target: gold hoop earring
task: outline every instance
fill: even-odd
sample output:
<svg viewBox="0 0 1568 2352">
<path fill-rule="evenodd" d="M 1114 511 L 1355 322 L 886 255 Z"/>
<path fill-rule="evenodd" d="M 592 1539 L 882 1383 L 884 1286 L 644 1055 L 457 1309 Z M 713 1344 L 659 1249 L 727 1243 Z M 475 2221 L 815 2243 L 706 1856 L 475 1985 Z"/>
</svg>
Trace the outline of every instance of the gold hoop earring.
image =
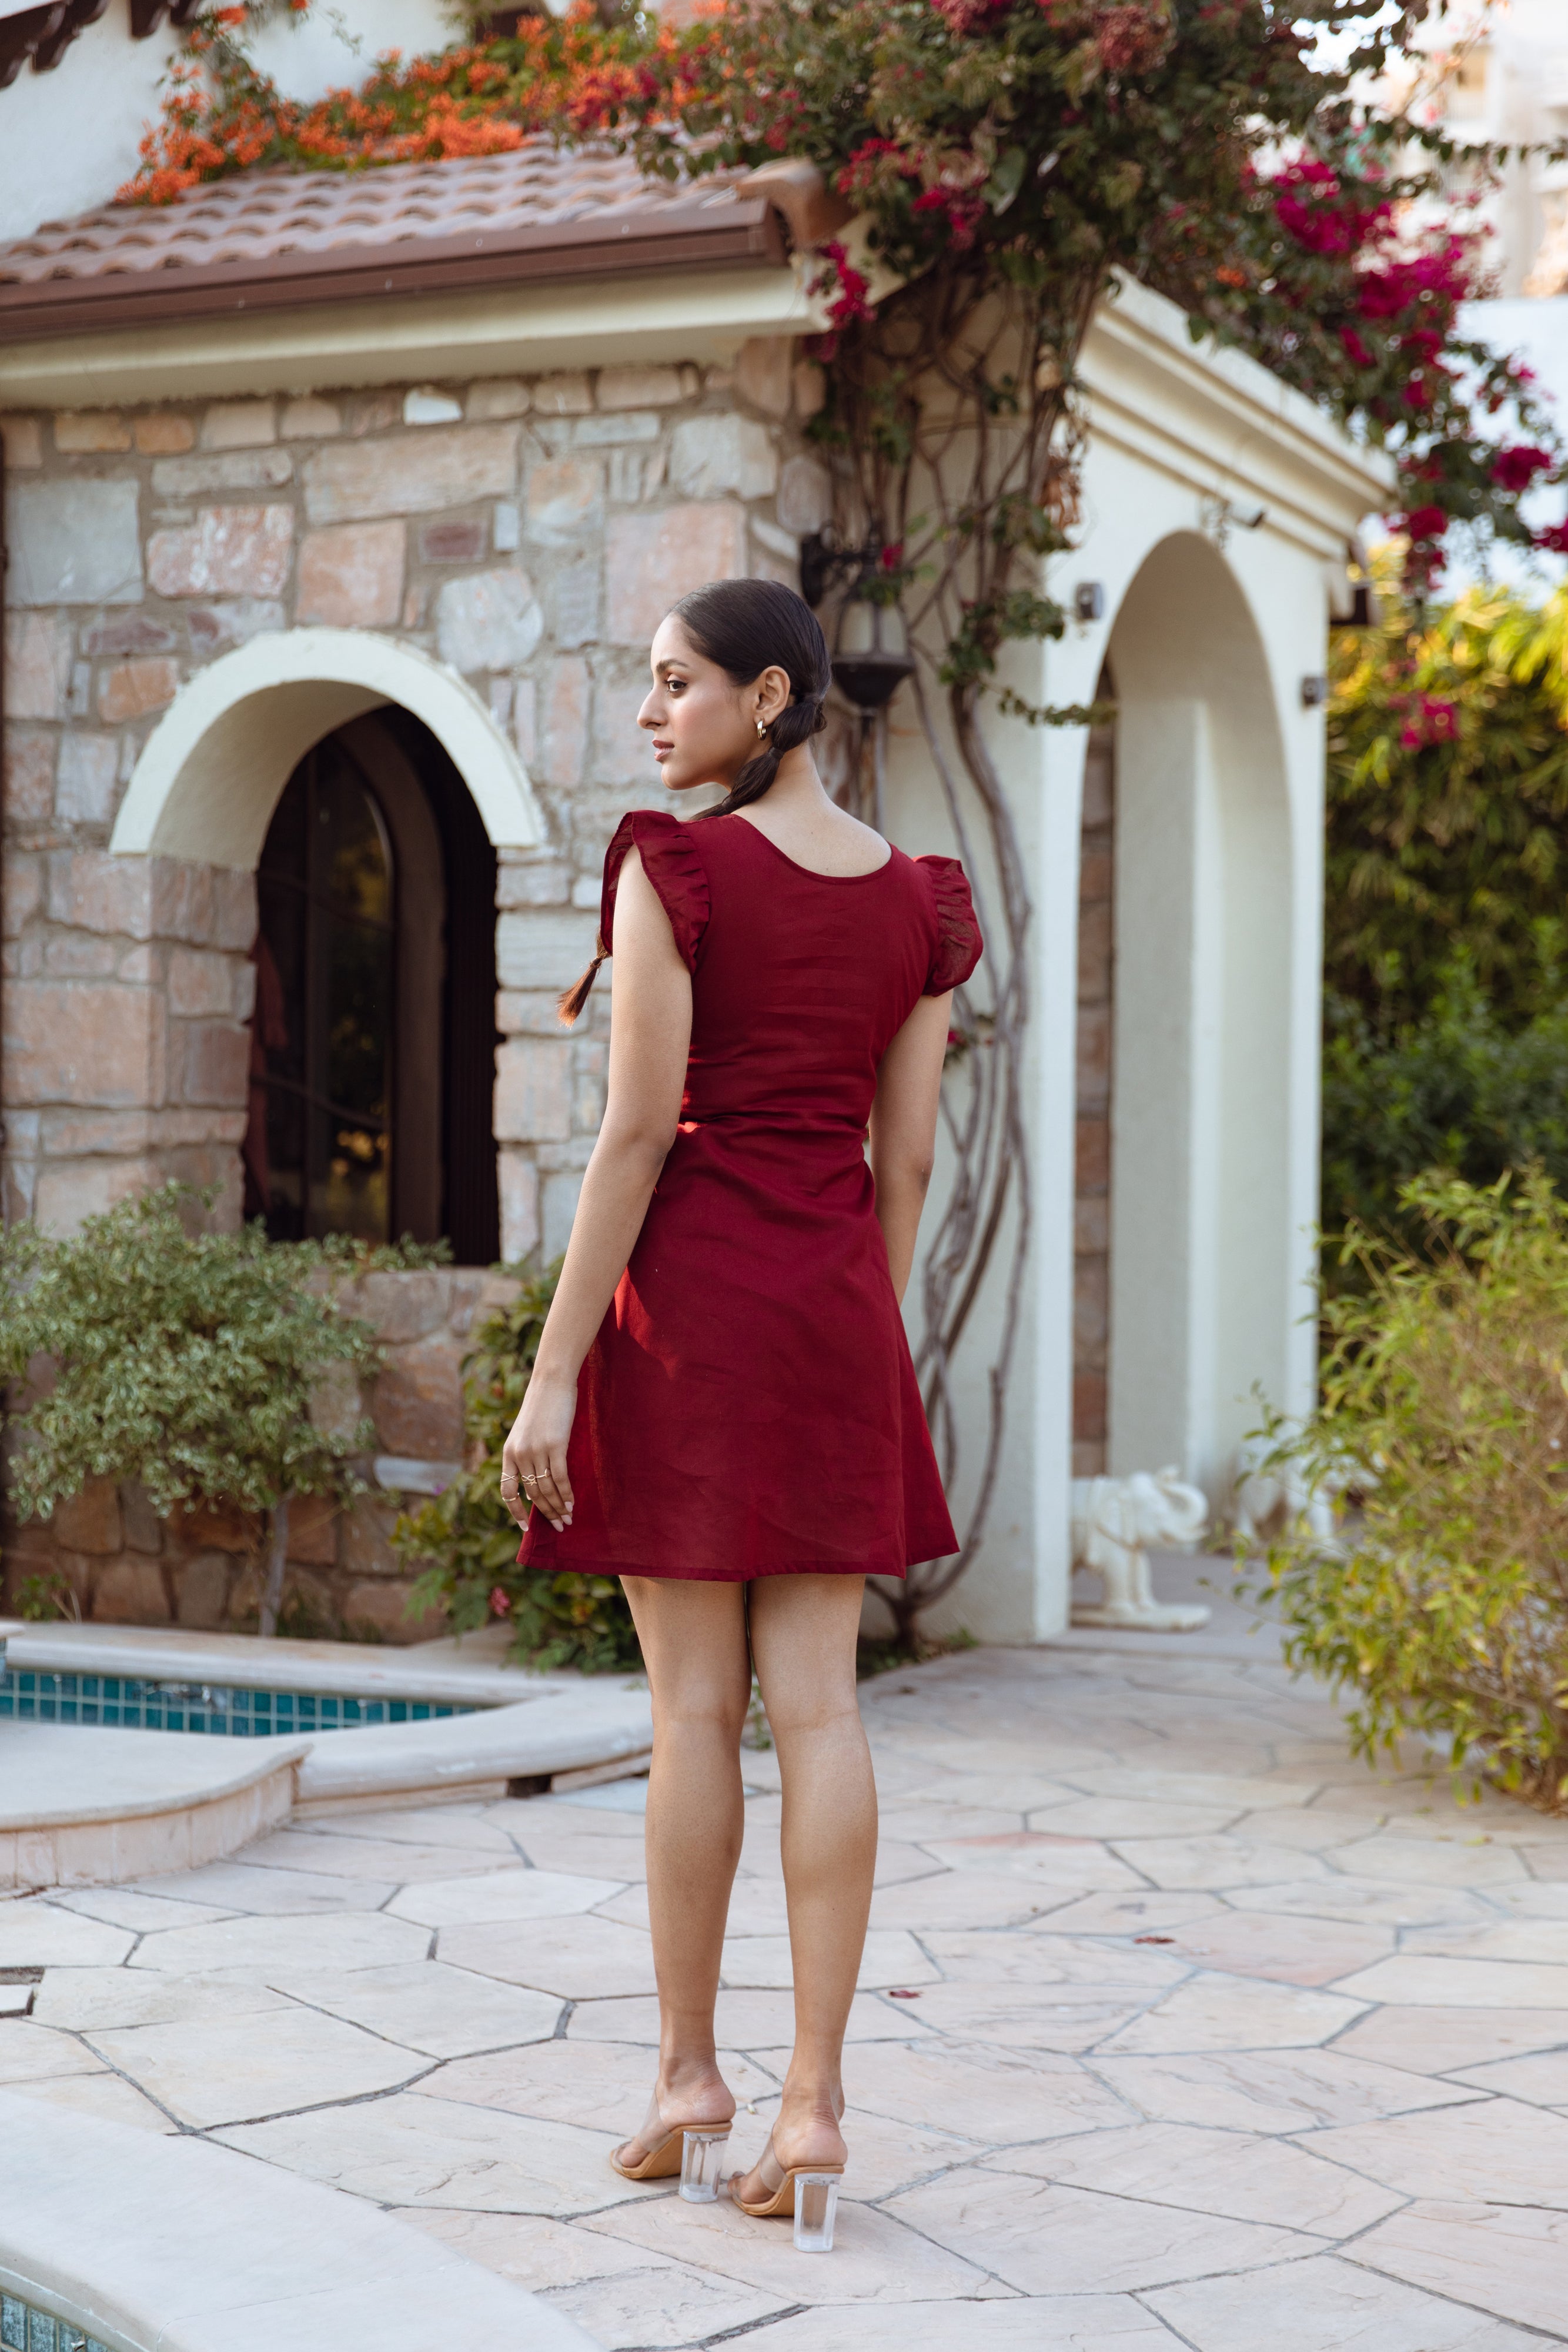
<svg viewBox="0 0 1568 2352">
<path fill-rule="evenodd" d="M 759 718 L 756 722 L 756 732 L 759 738 L 766 736 L 768 730 L 763 721 Z"/>
</svg>

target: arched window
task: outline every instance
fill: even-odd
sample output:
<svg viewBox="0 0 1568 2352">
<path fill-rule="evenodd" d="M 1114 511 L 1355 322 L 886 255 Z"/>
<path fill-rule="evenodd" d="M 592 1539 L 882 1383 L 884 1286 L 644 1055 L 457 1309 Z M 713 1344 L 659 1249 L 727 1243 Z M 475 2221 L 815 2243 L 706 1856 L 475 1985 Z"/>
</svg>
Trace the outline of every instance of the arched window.
<svg viewBox="0 0 1568 2352">
<path fill-rule="evenodd" d="M 490 1263 L 499 1251 L 492 1120 L 495 974 L 495 856 L 463 782 L 433 735 L 408 713 L 389 708 L 329 734 L 298 764 L 276 808 L 260 858 L 249 1120 L 244 1148 L 247 1215 L 262 1215 L 276 1239 L 347 1233 L 367 1241 L 448 1236 L 459 1263 Z"/>
</svg>

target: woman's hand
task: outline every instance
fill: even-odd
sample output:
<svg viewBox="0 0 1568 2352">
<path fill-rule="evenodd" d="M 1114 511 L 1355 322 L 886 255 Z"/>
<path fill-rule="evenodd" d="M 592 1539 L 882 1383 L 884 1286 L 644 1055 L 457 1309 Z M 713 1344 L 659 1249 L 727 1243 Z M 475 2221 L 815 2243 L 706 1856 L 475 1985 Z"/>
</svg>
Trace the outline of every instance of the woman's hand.
<svg viewBox="0 0 1568 2352">
<path fill-rule="evenodd" d="M 567 1469 L 567 1453 L 577 1402 L 575 1382 L 553 1381 L 535 1370 L 521 1409 L 502 1452 L 501 1497 L 519 1528 L 526 1525 L 529 1505 L 538 1505 L 557 1532 L 571 1523 L 573 1495 Z"/>
</svg>

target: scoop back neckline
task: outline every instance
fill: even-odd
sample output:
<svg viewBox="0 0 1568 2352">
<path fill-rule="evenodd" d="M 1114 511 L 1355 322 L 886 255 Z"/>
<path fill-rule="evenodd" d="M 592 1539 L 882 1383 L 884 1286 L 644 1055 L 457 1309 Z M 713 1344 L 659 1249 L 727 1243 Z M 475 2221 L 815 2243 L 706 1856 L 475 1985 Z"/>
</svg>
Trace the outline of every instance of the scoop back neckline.
<svg viewBox="0 0 1568 2352">
<path fill-rule="evenodd" d="M 833 875 L 806 866 L 790 856 L 757 826 L 749 822 L 738 812 L 730 812 L 733 821 L 742 824 L 747 834 L 762 842 L 773 854 L 798 873 L 813 879 L 839 883 L 857 883 L 877 878 L 888 871 L 897 856 L 895 845 L 888 843 L 888 856 L 876 867 L 859 874 Z"/>
</svg>

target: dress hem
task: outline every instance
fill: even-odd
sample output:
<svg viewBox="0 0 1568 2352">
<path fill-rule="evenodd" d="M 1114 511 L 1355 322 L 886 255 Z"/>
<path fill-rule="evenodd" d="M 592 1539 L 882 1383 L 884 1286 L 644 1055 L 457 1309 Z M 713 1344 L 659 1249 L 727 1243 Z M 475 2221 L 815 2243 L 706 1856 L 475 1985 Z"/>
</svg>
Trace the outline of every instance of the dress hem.
<svg viewBox="0 0 1568 2352">
<path fill-rule="evenodd" d="M 736 1571 L 691 1570 L 578 1559 L 555 1562 L 524 1559 L 519 1555 L 517 1565 L 529 1571 L 551 1574 L 570 1572 L 612 1577 L 636 1576 L 657 1580 L 703 1581 L 737 1583 L 791 1574 L 831 1574 L 873 1576 L 904 1581 L 909 1567 L 923 1563 L 913 1559 L 902 1568 L 852 1563 L 797 1561 L 777 1567 Z"/>
</svg>

